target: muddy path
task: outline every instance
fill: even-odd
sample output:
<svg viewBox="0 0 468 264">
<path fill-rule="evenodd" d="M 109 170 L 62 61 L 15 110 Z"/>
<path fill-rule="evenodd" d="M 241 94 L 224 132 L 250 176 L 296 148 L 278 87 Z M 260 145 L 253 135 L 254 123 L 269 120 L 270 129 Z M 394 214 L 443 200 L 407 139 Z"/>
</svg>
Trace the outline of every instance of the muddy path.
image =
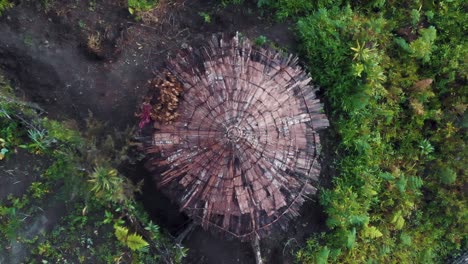
<svg viewBox="0 0 468 264">
<path fill-rule="evenodd" d="M 26 100 L 36 102 L 47 111 L 49 117 L 64 120 L 74 120 L 81 126 L 90 115 L 106 125 L 105 133 L 111 134 L 136 125 L 137 121 L 134 115 L 141 98 L 145 93 L 147 81 L 164 69 L 164 61 L 177 50 L 188 45 L 197 46 L 214 33 L 220 32 L 233 33 L 238 31 L 253 39 L 262 35 L 282 47 L 294 52 L 297 43 L 287 23 L 277 23 L 261 16 L 254 5 L 246 3 L 241 6 L 222 7 L 218 1 L 162 1 L 152 20 L 145 23 L 136 21 L 128 12 L 123 1 L 106 0 L 98 1 L 84 1 L 65 0 L 45 6 L 41 1 L 20 1 L 0 18 L 0 67 L 12 81 L 18 95 Z M 188 236 L 184 243 L 189 249 L 188 263 L 254 263 L 254 257 L 249 244 L 223 240 L 198 228 Z M 288 234 L 278 234 L 262 242 L 267 263 L 291 263 L 290 252 L 302 244 L 311 233 L 323 229 L 324 216 L 316 201 L 311 201 L 303 206 L 303 216 L 292 224 Z M 175 205 L 157 191 L 150 177 L 140 164 L 134 165 L 123 164 L 121 169 L 131 178 L 139 177 L 146 179 L 143 195 L 139 197 L 156 221 L 174 235 L 180 233 L 188 223 L 188 219 L 179 213 Z M 210 23 L 205 21 L 200 12 L 210 13 Z"/>
</svg>

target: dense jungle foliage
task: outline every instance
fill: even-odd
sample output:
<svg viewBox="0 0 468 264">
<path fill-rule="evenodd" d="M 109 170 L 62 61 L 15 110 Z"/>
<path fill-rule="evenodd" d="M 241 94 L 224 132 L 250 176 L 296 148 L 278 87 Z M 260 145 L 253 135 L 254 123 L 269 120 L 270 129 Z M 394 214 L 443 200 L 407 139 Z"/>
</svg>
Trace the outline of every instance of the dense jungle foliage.
<svg viewBox="0 0 468 264">
<path fill-rule="evenodd" d="M 275 10 L 277 19 L 290 19 L 296 22 L 295 28 L 301 47 L 301 55 L 316 83 L 322 87 L 332 125 L 330 133 L 336 133 L 339 139 L 336 165 L 339 175 L 333 179 L 333 188 L 321 190 L 320 201 L 326 211 L 328 232 L 314 237 L 296 254 L 299 262 L 307 263 L 441 263 L 467 249 L 468 234 L 467 183 L 467 165 L 466 132 L 468 127 L 466 110 L 467 104 L 467 72 L 468 48 L 465 35 L 468 27 L 468 4 L 463 1 L 354 1 L 258 0 L 258 6 Z"/>
</svg>

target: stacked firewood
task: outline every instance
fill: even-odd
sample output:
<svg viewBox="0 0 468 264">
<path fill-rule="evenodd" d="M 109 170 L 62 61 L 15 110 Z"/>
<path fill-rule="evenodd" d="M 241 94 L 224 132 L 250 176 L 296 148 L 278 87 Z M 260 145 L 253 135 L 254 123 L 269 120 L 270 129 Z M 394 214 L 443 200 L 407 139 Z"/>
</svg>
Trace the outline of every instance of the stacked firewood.
<svg viewBox="0 0 468 264">
<path fill-rule="evenodd" d="M 183 90 L 183 86 L 170 72 L 165 72 L 163 78 L 155 78 L 149 81 L 149 90 L 143 101 L 140 112 L 137 116 L 140 117 L 140 129 L 152 120 L 153 121 L 165 124 L 169 124 L 177 118 L 178 116 L 177 110 L 179 102 L 179 98 Z"/>
</svg>

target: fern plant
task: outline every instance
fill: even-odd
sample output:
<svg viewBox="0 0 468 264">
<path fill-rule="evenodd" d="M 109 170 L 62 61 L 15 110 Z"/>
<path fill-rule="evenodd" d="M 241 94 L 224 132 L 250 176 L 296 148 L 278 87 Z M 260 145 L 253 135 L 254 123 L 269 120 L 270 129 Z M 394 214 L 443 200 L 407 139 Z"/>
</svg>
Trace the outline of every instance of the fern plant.
<svg viewBox="0 0 468 264">
<path fill-rule="evenodd" d="M 129 234 L 129 232 L 128 228 L 122 226 L 116 225 L 114 225 L 115 235 L 120 242 L 124 245 L 131 249 L 133 251 L 141 250 L 145 248 L 149 245 L 143 238 L 143 237 L 135 233 L 131 234 Z"/>
<path fill-rule="evenodd" d="M 456 181 L 457 177 L 457 175 L 451 168 L 445 167 L 439 170 L 440 181 L 444 184 L 446 184 L 448 185 L 452 184 Z"/>
</svg>

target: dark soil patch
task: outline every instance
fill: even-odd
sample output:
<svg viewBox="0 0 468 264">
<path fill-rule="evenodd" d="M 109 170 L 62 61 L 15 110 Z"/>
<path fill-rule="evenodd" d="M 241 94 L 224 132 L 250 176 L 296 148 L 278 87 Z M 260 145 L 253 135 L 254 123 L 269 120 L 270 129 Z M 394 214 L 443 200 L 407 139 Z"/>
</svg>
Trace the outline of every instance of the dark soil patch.
<svg viewBox="0 0 468 264">
<path fill-rule="evenodd" d="M 5 160 L 0 162 L 0 201 L 6 200 L 9 195 L 14 196 L 20 196 L 27 191 L 32 182 L 39 180 L 43 172 L 50 166 L 51 162 L 48 158 L 32 154 L 22 149 L 16 149 L 14 154 L 9 155 Z"/>
<path fill-rule="evenodd" d="M 145 95 L 147 81 L 163 70 L 165 59 L 182 47 L 189 45 L 197 46 L 205 42 L 213 33 L 222 32 L 232 33 L 238 31 L 252 39 L 262 35 L 284 48 L 294 51 L 296 43 L 288 23 L 275 23 L 261 16 L 252 3 L 239 6 L 220 7 L 219 1 L 177 1 L 163 5 L 163 9 L 157 10 L 159 21 L 147 24 L 135 21 L 128 13 L 123 1 L 108 0 L 98 1 L 86 1 L 64 0 L 45 8 L 39 1 L 19 1 L 16 7 L 5 13 L 0 19 L 0 66 L 18 89 L 17 93 L 25 99 L 40 104 L 53 119 L 74 119 L 82 126 L 91 111 L 95 119 L 106 124 L 106 132 L 110 134 L 136 124 L 135 112 L 141 99 Z M 249 244 L 220 239 L 198 228 L 184 241 L 190 252 L 187 263 L 254 263 L 254 258 Z M 292 261 L 289 252 L 303 242 L 309 234 L 323 228 L 323 214 L 316 202 L 311 201 L 303 206 L 303 217 L 291 223 L 290 232 L 279 234 L 261 243 L 268 263 L 286 263 Z M 176 236 L 187 224 L 187 218 L 178 212 L 177 206 L 171 203 L 160 193 L 140 165 L 135 165 L 125 169 L 130 178 L 147 179 L 141 200 L 158 223 Z M 205 22 L 200 12 L 210 13 L 211 23 Z M 32 181 L 26 173 L 21 179 Z M 5 194 L 2 183 L 0 195 Z M 15 160 L 19 165 L 22 160 Z"/>
</svg>

